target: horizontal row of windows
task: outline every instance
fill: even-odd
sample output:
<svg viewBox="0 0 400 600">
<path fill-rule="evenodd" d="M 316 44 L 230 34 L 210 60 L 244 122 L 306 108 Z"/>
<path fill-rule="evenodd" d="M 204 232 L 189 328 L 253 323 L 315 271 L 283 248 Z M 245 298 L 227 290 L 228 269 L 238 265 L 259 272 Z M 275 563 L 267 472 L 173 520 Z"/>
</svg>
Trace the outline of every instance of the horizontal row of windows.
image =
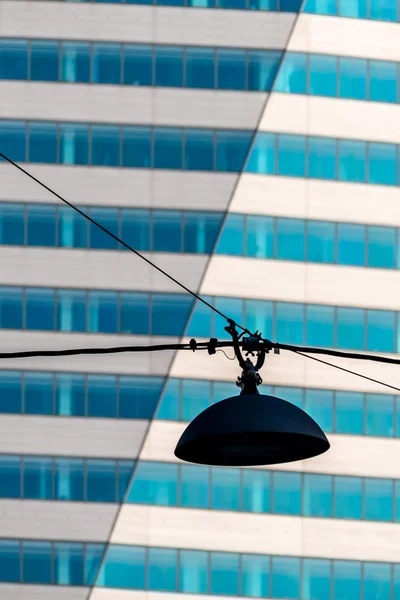
<svg viewBox="0 0 400 600">
<path fill-rule="evenodd" d="M 223 213 L 217 212 L 191 211 L 88 207 L 79 206 L 82 211 L 137 250 L 162 252 L 212 253 L 223 219 Z M 82 248 L 116 250 L 126 250 L 123 246 L 96 226 L 68 207 L 53 205 L 0 203 L 0 244 L 73 248 Z"/>
<path fill-rule="evenodd" d="M 98 3 L 126 4 L 127 5 L 133 4 L 167 6 L 183 6 L 201 8 L 236 9 L 239 10 L 260 10 L 264 11 L 299 12 L 303 0 L 52 0 L 55 1 L 67 1 L 87 3 L 93 2 Z"/>
<path fill-rule="evenodd" d="M 399 63 L 387 61 L 333 56 L 329 55 L 288 52 L 285 56 L 274 87 L 274 91 L 331 97 L 392 103 L 400 102 L 400 67 Z"/>
<path fill-rule="evenodd" d="M 39 163 L 84 165 L 137 168 L 182 169 L 191 170 L 241 172 L 253 135 L 252 131 L 197 129 L 188 129 L 167 127 L 103 125 L 94 125 L 48 122 L 0 121 L 0 145 L 2 152 L 15 161 Z"/>
<path fill-rule="evenodd" d="M 281 343 L 360 350 L 383 352 L 400 352 L 400 323 L 397 312 L 392 311 L 345 307 L 341 307 L 260 300 L 202 296 L 216 308 L 225 314 L 229 314 L 237 323 L 244 323 L 250 331 L 260 331 L 266 338 L 276 340 Z M 188 327 L 187 335 L 195 337 L 216 337 L 220 339 L 228 339 L 223 320 L 217 317 L 203 304 L 197 302 Z"/>
<path fill-rule="evenodd" d="M 216 251 L 221 254 L 290 260 L 380 268 L 400 268 L 400 243 L 399 230 L 391 227 L 270 217 L 259 215 L 231 214 L 227 216 Z M 81 210 L 136 249 L 144 251 L 200 253 L 212 254 L 223 220 L 223 213 L 148 209 L 86 207 L 80 206 Z M 69 208 L 55 205 L 0 203 L 0 244 L 117 250 L 125 250 L 118 242 Z"/>
<path fill-rule="evenodd" d="M 181 465 L 159 462 L 146 462 L 140 461 L 137 466 L 132 484 L 127 497 L 128 503 L 170 506 L 178 506 L 189 508 L 305 516 L 345 519 L 359 519 L 377 521 L 400 521 L 400 480 L 297 473 L 292 472 L 206 467 L 195 465 Z"/>
<path fill-rule="evenodd" d="M 135 462 L 126 460 L 67 458 L 60 458 L 33 456 L 11 456 L 0 455 L 0 498 L 48 500 L 63 500 L 97 502 L 122 502 L 130 480 Z"/>
<path fill-rule="evenodd" d="M 240 172 L 246 160 L 245 171 L 252 173 L 331 180 L 388 185 L 399 185 L 399 146 L 394 144 L 369 142 L 352 140 L 259 132 L 251 145 L 253 134 L 249 131 L 193 129 L 183 129 L 163 127 L 70 124 L 61 124 L 50 122 L 1 121 L 0 144 L 4 153 L 15 161 L 57 164 L 70 164 L 140 168 L 181 169 L 212 171 Z M 251 150 L 246 161 L 250 145 Z"/>
<path fill-rule="evenodd" d="M 104 545 L 63 542 L 4 540 L 0 541 L 0 582 L 75 585 L 92 585 L 95 581 L 97 586 L 104 587 L 214 595 L 311 600 L 318 598 L 329 600 L 397 600 L 400 596 L 400 565 L 380 562 L 366 562 L 233 553 L 122 545 L 109 545 L 103 559 Z"/>
<path fill-rule="evenodd" d="M 13 414 L 40 415 L 133 419 L 152 419 L 163 388 L 164 378 L 155 376 L 149 377 L 143 376 L 98 374 L 7 371 L 3 369 L 0 373 L 0 413 Z"/>
<path fill-rule="evenodd" d="M 78 42 L 38 41 L 3 39 L 0 43 L 0 79 L 51 81 L 104 84 L 118 84 L 140 86 L 160 86 L 231 90 L 270 91 L 272 87 L 282 56 L 282 51 L 273 51 L 183 46 Z"/>
<path fill-rule="evenodd" d="M 27 288 L 17 287 L 0 287 L 0 329 L 21 329 L 72 332 L 104 333 L 109 334 L 116 333 L 138 335 L 181 336 L 184 330 L 193 304 L 192 298 L 188 295 L 138 292 L 88 291 L 73 289 Z"/>
</svg>

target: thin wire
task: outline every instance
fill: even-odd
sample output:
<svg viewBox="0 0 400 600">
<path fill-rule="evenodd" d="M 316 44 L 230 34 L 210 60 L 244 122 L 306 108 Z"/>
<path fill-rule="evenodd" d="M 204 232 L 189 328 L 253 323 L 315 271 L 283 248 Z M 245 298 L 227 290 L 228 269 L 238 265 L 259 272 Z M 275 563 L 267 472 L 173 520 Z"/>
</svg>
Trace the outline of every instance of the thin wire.
<svg viewBox="0 0 400 600">
<path fill-rule="evenodd" d="M 333 364 L 323 360 L 306 354 L 302 352 L 296 350 L 292 350 L 292 352 L 315 361 L 326 365 L 340 370 L 356 376 L 384 386 L 397 391 L 400 392 L 400 388 L 391 385 L 375 379 L 361 374 L 345 368 L 338 365 Z"/>
<path fill-rule="evenodd" d="M 365 354 L 342 351 L 315 347 L 301 346 L 286 344 L 273 343 L 268 340 L 263 340 L 268 348 L 274 348 L 292 351 L 305 352 L 315 354 L 319 354 L 349 359 L 373 361 L 383 363 L 396 365 L 400 365 L 400 359 L 398 359 L 382 356 L 370 354 Z"/>
<path fill-rule="evenodd" d="M 5 155 L 0 152 L 0 156 L 10 164 L 15 167 L 45 189 L 81 215 L 93 224 L 100 228 L 104 232 L 110 236 L 161 273 L 198 300 L 210 308 L 226 320 L 231 321 L 226 315 L 176 279 L 136 250 L 110 231 L 63 197 L 33 175 Z M 245 332 L 251 333 L 247 329 L 236 323 L 234 324 Z"/>
<path fill-rule="evenodd" d="M 223 350 L 220 349 L 215 352 L 222 352 L 228 360 L 232 361 L 236 360 L 236 356 L 233 356 L 232 358 L 228 356 L 224 350 Z"/>
</svg>

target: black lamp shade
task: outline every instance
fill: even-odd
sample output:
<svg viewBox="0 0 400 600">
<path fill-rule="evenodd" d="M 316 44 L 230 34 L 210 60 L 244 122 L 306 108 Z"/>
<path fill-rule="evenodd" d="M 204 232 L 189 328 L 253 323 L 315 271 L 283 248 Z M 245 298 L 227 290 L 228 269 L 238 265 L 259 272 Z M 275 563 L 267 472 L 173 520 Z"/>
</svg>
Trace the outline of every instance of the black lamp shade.
<svg viewBox="0 0 400 600">
<path fill-rule="evenodd" d="M 182 435 L 175 449 L 175 456 L 182 460 L 193 463 L 220 466 L 251 466 L 277 464 L 311 458 L 327 451 L 331 445 L 320 427 L 306 412 L 294 405 L 277 397 L 256 393 L 254 394 L 243 394 L 223 400 L 209 407 L 197 416 L 188 426 Z"/>
</svg>

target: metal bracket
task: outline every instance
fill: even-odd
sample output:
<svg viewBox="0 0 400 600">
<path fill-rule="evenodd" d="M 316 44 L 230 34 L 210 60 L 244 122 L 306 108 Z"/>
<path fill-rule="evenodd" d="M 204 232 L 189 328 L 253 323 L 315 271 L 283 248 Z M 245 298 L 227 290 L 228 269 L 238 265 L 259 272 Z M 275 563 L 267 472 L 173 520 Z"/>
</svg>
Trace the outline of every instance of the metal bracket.
<svg viewBox="0 0 400 600">
<path fill-rule="evenodd" d="M 244 358 L 239 345 L 240 337 L 237 331 L 235 321 L 228 319 L 229 324 L 225 329 L 232 337 L 235 354 L 242 369 L 242 375 L 237 380 L 236 385 L 242 389 L 242 394 L 258 393 L 257 387 L 263 382 L 258 372 L 264 364 L 266 353 L 270 351 L 264 344 L 261 336 L 258 332 L 242 339 L 242 347 L 246 357 L 257 355 L 257 360 L 255 366 L 249 358 Z"/>
</svg>

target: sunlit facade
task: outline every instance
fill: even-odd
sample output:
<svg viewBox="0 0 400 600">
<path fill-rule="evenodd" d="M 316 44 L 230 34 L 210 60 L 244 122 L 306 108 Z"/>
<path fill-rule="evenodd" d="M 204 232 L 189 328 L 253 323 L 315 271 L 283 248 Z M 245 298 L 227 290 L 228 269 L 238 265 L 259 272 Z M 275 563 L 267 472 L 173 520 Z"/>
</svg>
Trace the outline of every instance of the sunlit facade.
<svg viewBox="0 0 400 600">
<path fill-rule="evenodd" d="M 400 6 L 392 0 L 96 0 L 0 0 L 0 150 L 238 323 L 280 342 L 397 355 L 400 351 L 400 302 L 398 297 L 400 258 Z M 314 417 L 330 438 L 331 451 L 315 459 L 269 468 L 217 468 L 179 463 L 172 452 L 186 424 L 207 406 L 237 392 L 238 364 L 223 354 L 168 352 L 4 360 L 0 365 L 0 598 L 11 600 L 176 600 L 176 596 L 311 600 L 400 600 L 400 467 L 400 404 L 394 390 L 293 354 L 268 355 L 262 373 L 264 391 L 298 404 Z M 227 339 L 224 320 L 7 163 L 0 163 L 0 351 L 176 343 L 182 339 Z M 331 359 L 334 363 L 397 386 L 394 366 Z"/>
</svg>

